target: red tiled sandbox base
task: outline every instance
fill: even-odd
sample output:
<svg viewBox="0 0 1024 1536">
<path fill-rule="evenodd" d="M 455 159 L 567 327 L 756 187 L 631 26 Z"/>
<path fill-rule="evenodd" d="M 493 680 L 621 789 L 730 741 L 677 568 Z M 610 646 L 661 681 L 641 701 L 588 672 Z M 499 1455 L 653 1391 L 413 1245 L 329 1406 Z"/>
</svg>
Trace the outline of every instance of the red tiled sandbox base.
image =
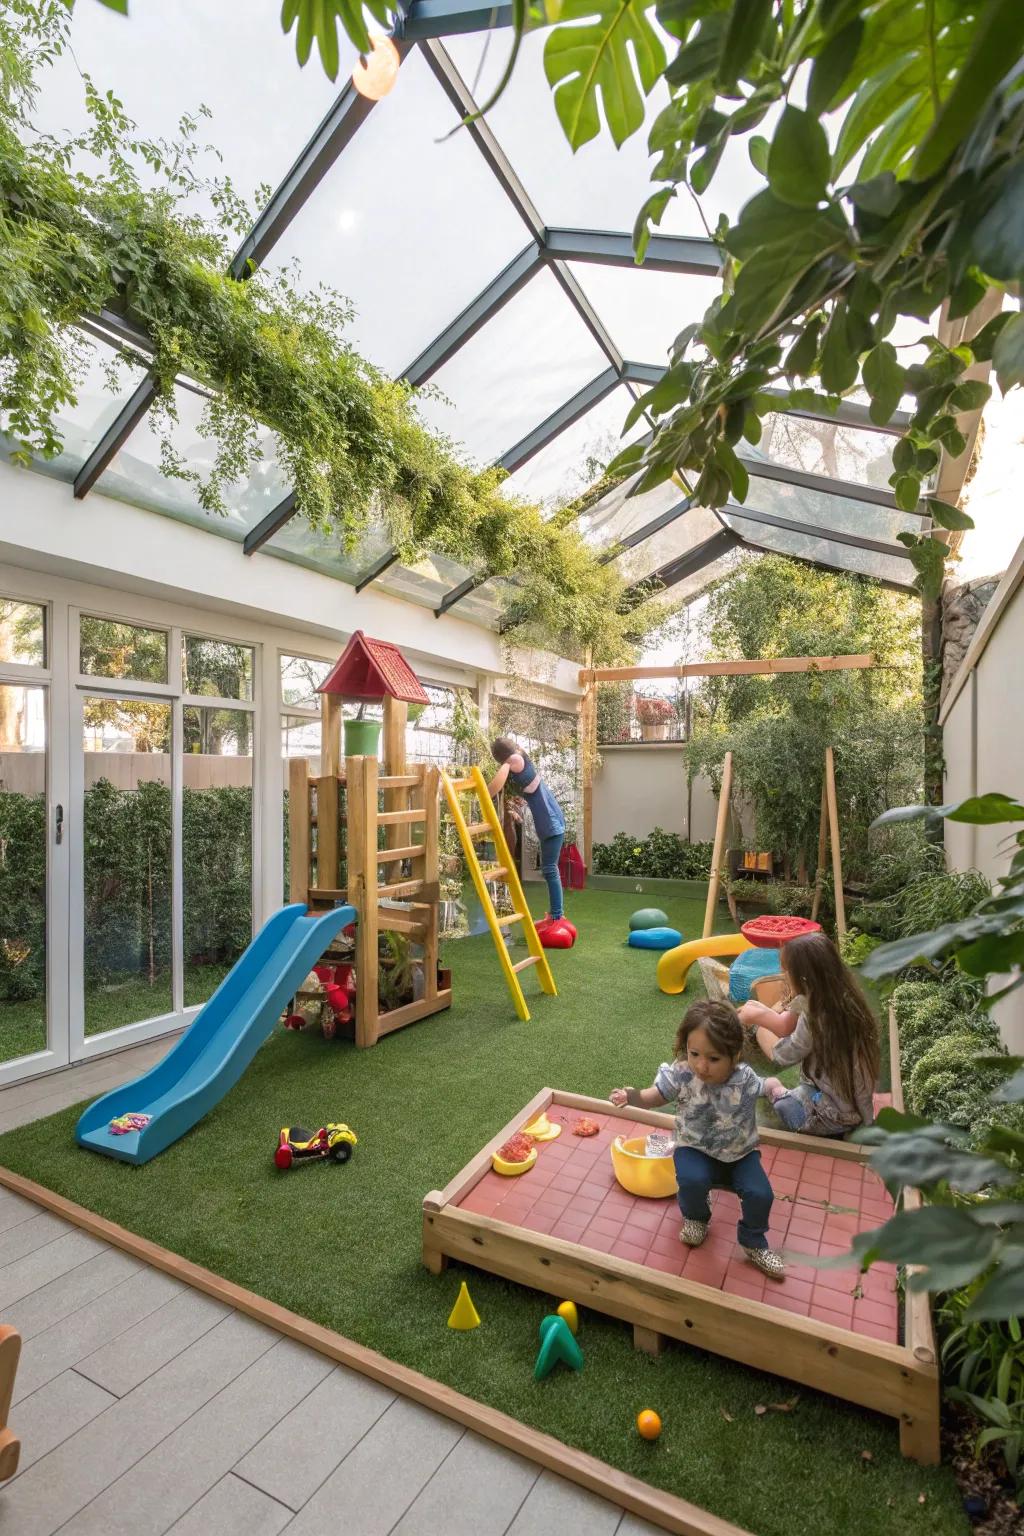
<svg viewBox="0 0 1024 1536">
<path fill-rule="evenodd" d="M 786 1252 L 787 1276 L 782 1283 L 765 1278 L 745 1257 L 735 1237 L 740 1203 L 731 1191 L 712 1191 L 712 1222 L 706 1242 L 698 1249 L 686 1248 L 679 1240 L 681 1214 L 675 1198 L 660 1200 L 631 1196 L 615 1180 L 609 1149 L 614 1136 L 646 1136 L 649 1125 L 595 1113 L 586 1116 L 601 1127 L 598 1136 L 578 1138 L 570 1130 L 581 1117 L 577 1110 L 552 1108 L 547 1118 L 564 1129 L 557 1140 L 540 1144 L 536 1164 L 525 1174 L 509 1178 L 488 1170 L 457 1203 L 458 1208 L 640 1264 L 894 1344 L 899 1343 L 899 1314 L 895 1265 L 877 1265 L 861 1277 L 856 1266 L 824 1270 L 801 1264 L 801 1255 L 837 1255 L 848 1251 L 853 1234 L 881 1225 L 893 1213 L 893 1204 L 879 1178 L 861 1165 L 817 1153 L 763 1146 L 760 1154 L 775 1194 L 768 1243 Z"/>
<path fill-rule="evenodd" d="M 853 1264 L 823 1270 L 806 1261 L 813 1257 L 846 1254 L 854 1234 L 883 1224 L 894 1208 L 883 1185 L 867 1166 L 865 1148 L 763 1128 L 760 1137 L 761 1156 L 775 1195 L 768 1241 L 786 1256 L 784 1281 L 766 1279 L 746 1258 L 735 1237 L 740 1203 L 730 1191 L 712 1191 L 712 1222 L 705 1243 L 694 1250 L 679 1243 L 680 1212 L 675 1198 L 654 1200 L 630 1195 L 615 1179 L 609 1150 L 615 1137 L 644 1135 L 652 1127 L 672 1127 L 672 1118 L 545 1088 L 445 1188 L 424 1197 L 423 1259 L 436 1274 L 450 1257 L 633 1324 L 637 1346 L 656 1352 L 668 1337 L 780 1375 L 898 1418 L 903 1452 L 924 1462 L 938 1461 L 938 1374 L 927 1298 L 915 1296 L 907 1306 L 902 1330 L 894 1266 L 875 1265 L 863 1276 Z M 556 1140 L 540 1144 L 533 1168 L 509 1178 L 492 1171 L 491 1153 L 542 1111 L 563 1130 Z M 583 1115 L 598 1125 L 597 1135 L 579 1138 L 571 1131 Z"/>
</svg>

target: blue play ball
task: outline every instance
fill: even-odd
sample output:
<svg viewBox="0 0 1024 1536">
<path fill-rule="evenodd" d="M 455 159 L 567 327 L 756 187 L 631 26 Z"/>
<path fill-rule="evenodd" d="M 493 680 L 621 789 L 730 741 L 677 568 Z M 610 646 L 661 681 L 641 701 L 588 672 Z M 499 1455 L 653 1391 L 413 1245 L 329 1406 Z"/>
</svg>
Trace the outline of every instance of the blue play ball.
<svg viewBox="0 0 1024 1536">
<path fill-rule="evenodd" d="M 681 932 L 666 925 L 632 931 L 627 941 L 630 947 L 652 950 L 666 950 L 682 943 Z"/>
<path fill-rule="evenodd" d="M 752 948 L 738 955 L 731 963 L 729 974 L 729 994 L 731 1002 L 740 1003 L 747 1001 L 751 996 L 753 982 L 763 977 L 780 974 L 779 952 L 775 949 Z"/>
<path fill-rule="evenodd" d="M 629 919 L 629 927 L 631 931 L 646 930 L 666 926 L 668 922 L 668 915 L 660 909 L 652 908 L 643 908 L 634 912 Z"/>
</svg>

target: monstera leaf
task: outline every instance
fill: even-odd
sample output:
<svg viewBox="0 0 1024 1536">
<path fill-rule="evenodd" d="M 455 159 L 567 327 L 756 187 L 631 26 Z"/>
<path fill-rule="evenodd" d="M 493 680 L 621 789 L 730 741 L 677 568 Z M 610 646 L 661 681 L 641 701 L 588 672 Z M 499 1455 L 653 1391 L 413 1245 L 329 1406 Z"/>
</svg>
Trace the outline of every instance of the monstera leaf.
<svg viewBox="0 0 1024 1536">
<path fill-rule="evenodd" d="M 600 133 L 599 94 L 609 130 L 618 148 L 643 125 L 645 113 L 643 97 L 651 92 L 666 65 L 665 52 L 640 0 L 565 0 L 560 11 L 560 22 L 545 42 L 544 63 L 560 122 L 574 151 Z"/>
</svg>

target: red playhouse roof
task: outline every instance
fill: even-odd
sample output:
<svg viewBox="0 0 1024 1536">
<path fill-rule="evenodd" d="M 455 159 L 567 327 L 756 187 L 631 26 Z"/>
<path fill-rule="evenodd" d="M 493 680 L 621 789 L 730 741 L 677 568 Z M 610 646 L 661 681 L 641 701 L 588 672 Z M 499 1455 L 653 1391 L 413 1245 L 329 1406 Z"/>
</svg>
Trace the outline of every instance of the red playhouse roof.
<svg viewBox="0 0 1024 1536">
<path fill-rule="evenodd" d="M 324 682 L 317 691 L 360 700 L 378 700 L 387 696 L 409 703 L 429 703 L 429 697 L 397 647 L 392 643 L 366 637 L 360 629 L 353 634 L 345 650 Z"/>
</svg>

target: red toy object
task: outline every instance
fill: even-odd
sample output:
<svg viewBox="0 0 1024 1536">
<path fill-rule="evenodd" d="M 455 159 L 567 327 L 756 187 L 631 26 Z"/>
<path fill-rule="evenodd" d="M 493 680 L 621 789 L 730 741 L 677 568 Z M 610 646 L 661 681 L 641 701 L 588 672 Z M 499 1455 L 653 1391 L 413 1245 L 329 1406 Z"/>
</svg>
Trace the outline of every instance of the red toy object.
<svg viewBox="0 0 1024 1536">
<path fill-rule="evenodd" d="M 498 1150 L 498 1156 L 503 1160 L 510 1163 L 526 1162 L 534 1151 L 534 1144 L 531 1138 L 518 1131 Z"/>
<path fill-rule="evenodd" d="M 586 1118 L 582 1118 L 573 1124 L 572 1128 L 572 1134 L 581 1137 L 590 1137 L 599 1134 L 600 1126 L 593 1120 Z"/>
<path fill-rule="evenodd" d="M 538 936 L 544 949 L 567 949 L 573 947 L 577 935 L 575 927 L 562 917 L 561 919 L 545 919 L 536 925 Z"/>
<path fill-rule="evenodd" d="M 319 964 L 313 966 L 313 973 L 324 986 L 335 981 L 335 971 L 333 966 Z"/>
<path fill-rule="evenodd" d="M 296 1013 L 292 1013 L 287 1016 L 282 1023 L 284 1028 L 298 1031 L 304 1028 L 306 1021 L 302 1014 Z"/>
<path fill-rule="evenodd" d="M 586 872 L 584 862 L 578 848 L 574 843 L 563 847 L 559 857 L 559 872 L 563 887 L 567 889 L 576 890 L 585 888 Z"/>
<path fill-rule="evenodd" d="M 821 931 L 820 923 L 794 916 L 766 915 L 742 923 L 741 933 L 754 946 L 760 948 L 778 948 L 790 939 Z"/>
</svg>

